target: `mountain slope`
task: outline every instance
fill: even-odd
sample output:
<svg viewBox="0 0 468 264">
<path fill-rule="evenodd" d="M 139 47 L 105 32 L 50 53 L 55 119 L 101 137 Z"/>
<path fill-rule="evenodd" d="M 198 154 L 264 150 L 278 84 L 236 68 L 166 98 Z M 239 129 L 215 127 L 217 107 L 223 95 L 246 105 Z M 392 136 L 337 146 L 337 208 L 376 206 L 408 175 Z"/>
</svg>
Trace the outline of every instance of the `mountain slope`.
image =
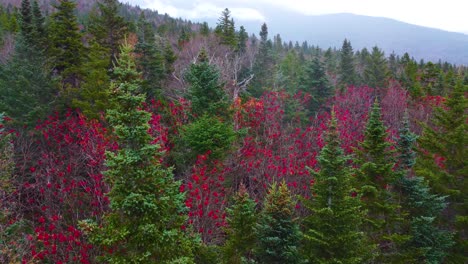
<svg viewBox="0 0 468 264">
<path fill-rule="evenodd" d="M 418 60 L 422 59 L 436 62 L 440 59 L 452 63 L 468 65 L 468 35 L 414 25 L 387 18 L 356 15 L 347 13 L 326 15 L 312 16 L 299 15 L 295 13 L 276 13 L 272 11 L 267 17 L 275 18 L 267 22 L 271 35 L 279 33 L 283 40 L 305 41 L 312 45 L 317 45 L 322 48 L 333 47 L 340 48 L 345 37 L 351 41 L 354 50 L 371 47 L 377 45 L 385 51 L 388 56 L 393 51 L 397 54 L 401 55 L 407 52 Z M 258 35 L 259 23 L 247 23 L 246 27 L 252 32 Z"/>
</svg>

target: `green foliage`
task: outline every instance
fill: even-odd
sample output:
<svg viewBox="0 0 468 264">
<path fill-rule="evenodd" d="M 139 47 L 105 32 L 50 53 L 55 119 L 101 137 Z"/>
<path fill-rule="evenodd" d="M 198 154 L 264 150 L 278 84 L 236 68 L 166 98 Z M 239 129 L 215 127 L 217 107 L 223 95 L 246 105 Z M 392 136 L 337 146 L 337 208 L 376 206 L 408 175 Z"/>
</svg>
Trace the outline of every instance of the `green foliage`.
<svg viewBox="0 0 468 264">
<path fill-rule="evenodd" d="M 387 64 L 387 60 L 385 57 L 384 52 L 380 50 L 377 46 L 374 46 L 370 55 L 367 59 L 366 67 L 364 73 L 364 80 L 367 85 L 374 88 L 384 88 L 389 74 L 389 70 Z"/>
<path fill-rule="evenodd" d="M 320 166 L 320 171 L 308 170 L 316 177 L 312 188 L 313 196 L 311 201 L 306 202 L 306 207 L 313 213 L 305 219 L 304 254 L 311 263 L 363 263 L 371 259 L 375 246 L 371 245 L 360 229 L 366 213 L 361 208 L 360 197 L 352 197 L 351 195 L 354 191 L 351 186 L 352 175 L 348 163 L 348 159 L 341 148 L 335 113 L 333 111 L 332 116 L 325 139 L 325 145 L 322 149 L 317 159 Z"/>
<path fill-rule="evenodd" d="M 189 69 L 186 74 L 185 78 L 189 84 L 189 86 L 187 98 L 191 101 L 192 111 L 192 115 L 195 117 L 199 117 L 205 114 L 213 116 L 220 116 L 226 118 L 229 116 L 229 103 L 227 95 L 223 88 L 223 85 L 219 82 L 220 74 L 218 69 L 214 65 L 210 65 L 205 51 L 202 50 L 198 58 L 198 62 L 191 64 Z"/>
<path fill-rule="evenodd" d="M 233 198 L 234 202 L 232 206 L 226 209 L 227 215 L 226 219 L 228 226 L 226 230 L 227 239 L 223 248 L 223 253 L 224 263 L 235 264 L 240 264 L 245 263 L 246 260 L 252 258 L 252 250 L 255 245 L 256 239 L 254 231 L 257 219 L 255 207 L 256 207 L 256 203 L 251 199 L 244 185 L 241 185 L 238 191 Z"/>
<path fill-rule="evenodd" d="M 15 54 L 12 59 L 4 65 L 0 65 L 0 111 L 6 113 L 18 127 L 25 125 L 33 125 L 37 120 L 45 117 L 51 110 L 56 94 L 56 89 L 53 82 L 48 74 L 49 70 L 45 64 L 45 59 L 43 55 L 34 48 L 30 47 L 20 35 L 16 44 Z"/>
<path fill-rule="evenodd" d="M 217 36 L 219 36 L 220 40 L 220 44 L 229 46 L 235 48 L 236 48 L 237 44 L 237 36 L 236 36 L 234 20 L 231 17 L 231 13 L 227 7 L 222 13 L 221 17 L 218 20 L 217 27 L 216 25 L 215 32 Z"/>
<path fill-rule="evenodd" d="M 146 97 L 140 91 L 139 79 L 140 75 L 136 70 L 131 47 L 127 45 L 122 47 L 122 52 L 114 71 L 117 80 L 111 84 L 112 97 L 115 107 L 107 112 L 108 121 L 113 127 L 120 149 L 115 152 L 108 152 L 106 164 L 108 169 L 105 173 L 105 178 L 112 188 L 108 194 L 111 211 L 105 215 L 102 224 L 90 222 L 82 222 L 82 229 L 88 233 L 91 242 L 102 247 L 110 248 L 114 250 L 102 257 L 103 261 L 110 263 L 193 263 L 193 240 L 182 228 L 186 221 L 184 200 L 185 194 L 179 192 L 180 182 L 174 180 L 171 170 L 162 166 L 158 158 L 159 149 L 158 145 L 151 144 L 152 139 L 148 132 L 151 114 L 141 109 Z"/>
<path fill-rule="evenodd" d="M 396 145 L 398 152 L 397 162 L 400 170 L 407 170 L 411 169 L 414 165 L 416 161 L 415 156 L 416 158 L 416 153 L 413 148 L 416 141 L 418 137 L 413 133 L 410 130 L 409 116 L 406 110 L 403 119 L 402 126 L 399 130 L 399 138 Z"/>
<path fill-rule="evenodd" d="M 50 16 L 49 37 L 49 54 L 53 68 L 62 78 L 62 82 L 77 88 L 81 77 L 83 69 L 81 67 L 86 57 L 85 48 L 81 40 L 83 36 L 79 30 L 77 19 L 74 12 L 76 5 L 76 3 L 70 0 L 60 0 L 59 5 L 53 6 L 58 10 Z"/>
<path fill-rule="evenodd" d="M 162 86 L 162 82 L 166 75 L 165 62 L 162 45 L 157 45 L 154 31 L 150 23 L 146 19 L 142 11 L 137 24 L 138 30 L 138 42 L 135 47 L 135 52 L 139 55 L 137 59 L 137 63 L 142 73 L 144 79 L 143 88 L 149 98 L 153 98 L 160 94 L 160 91 Z"/>
<path fill-rule="evenodd" d="M 210 29 L 207 22 L 203 22 L 200 28 L 200 34 L 204 36 L 209 36 L 210 32 Z"/>
<path fill-rule="evenodd" d="M 241 52 L 242 53 L 246 51 L 246 44 L 248 40 L 249 37 L 244 27 L 245 26 L 241 26 L 239 30 L 238 37 L 238 42 L 237 51 Z"/>
<path fill-rule="evenodd" d="M 272 46 L 271 41 L 268 40 L 268 28 L 265 22 L 261 27 L 260 36 L 260 40 L 258 52 L 253 65 L 252 72 L 254 74 L 254 78 L 248 88 L 248 92 L 253 96 L 258 98 L 262 95 L 265 90 L 270 87 L 272 82 L 271 73 L 273 72 L 274 64 L 274 60 L 272 52 Z"/>
<path fill-rule="evenodd" d="M 231 125 L 222 122 L 216 117 L 212 117 L 208 115 L 204 115 L 191 123 L 186 125 L 181 129 L 179 147 L 180 151 L 183 155 L 182 160 L 188 159 L 189 160 L 194 160 L 199 155 L 205 155 L 209 150 L 210 154 L 209 157 L 212 159 L 223 159 L 227 153 L 231 148 L 233 143 L 237 136 Z"/>
<path fill-rule="evenodd" d="M 107 68 L 109 63 L 109 57 L 106 49 L 94 42 L 89 49 L 89 60 L 82 66 L 87 70 L 83 77 L 83 83 L 80 87 L 73 90 L 74 95 L 72 95 L 72 108 L 79 108 L 81 112 L 91 119 L 99 119 L 105 113 L 106 109 L 113 108 L 113 106 L 110 100 L 110 92 L 109 87 L 110 83 L 110 79 Z"/>
<path fill-rule="evenodd" d="M 342 89 L 350 85 L 356 84 L 356 74 L 355 70 L 353 50 L 350 42 L 346 38 L 343 43 L 342 48 L 340 54 L 340 60 L 338 73 L 339 75 L 339 83 Z"/>
<path fill-rule="evenodd" d="M 32 39 L 34 28 L 33 19 L 33 15 L 31 9 L 30 1 L 28 0 L 22 0 L 21 4 L 20 15 L 20 31 L 23 37 L 28 43 L 32 43 L 33 41 L 33 37 Z"/>
<path fill-rule="evenodd" d="M 273 264 L 287 263 L 289 264 L 300 263 L 299 248 L 301 235 L 298 224 L 294 221 L 294 210 L 295 202 L 290 193 L 284 180 L 279 186 L 274 182 L 270 188 L 269 192 L 265 198 L 263 206 L 255 231 L 258 241 L 254 253 L 257 259 L 258 263 Z"/>
<path fill-rule="evenodd" d="M 429 181 L 430 185 L 436 193 L 448 196 L 448 207 L 443 219 L 448 228 L 455 231 L 457 244 L 453 247 L 449 260 L 455 263 L 461 263 L 466 262 L 467 258 L 466 253 L 468 250 L 466 227 L 468 223 L 468 218 L 467 214 L 468 208 L 468 189 L 464 179 L 468 174 L 467 143 L 468 139 L 467 126 L 467 102 L 466 94 L 467 88 L 459 81 L 445 103 L 443 108 L 436 108 L 432 121 L 434 126 L 424 125 L 423 133 L 419 140 L 420 156 L 417 161 L 415 168 L 416 174 L 424 177 Z"/>
<path fill-rule="evenodd" d="M 398 178 L 398 174 L 392 170 L 394 166 L 393 152 L 390 148 L 390 144 L 387 140 L 388 135 L 385 127 L 382 121 L 380 109 L 377 99 L 370 111 L 364 134 L 364 141 L 359 144 L 359 149 L 356 150 L 357 156 L 355 161 L 359 168 L 356 172 L 358 189 L 364 203 L 364 207 L 368 212 L 365 227 L 366 231 L 374 243 L 378 244 L 380 248 L 380 254 L 377 261 L 384 262 L 398 262 L 398 253 L 395 249 L 406 241 L 409 237 L 400 234 L 394 229 L 402 219 L 398 212 L 399 206 L 392 191 L 392 186 Z"/>
<path fill-rule="evenodd" d="M 299 82 L 300 84 L 300 89 L 304 92 L 311 94 L 312 98 L 311 102 L 308 107 L 311 114 L 318 112 L 319 108 L 323 106 L 328 99 L 333 96 L 333 89 L 329 82 L 329 81 L 322 63 L 320 62 L 319 58 L 316 57 L 309 61 L 306 65 L 302 75 Z"/>
<path fill-rule="evenodd" d="M 119 15 L 119 12 L 121 4 L 116 0 L 102 0 L 98 1 L 99 13 L 90 17 L 90 22 L 89 31 L 95 38 L 96 42 L 108 51 L 108 68 L 111 68 L 116 61 L 119 51 L 119 47 L 124 39 L 125 36 L 128 32 L 128 27 L 127 23 L 122 16 Z"/>
</svg>

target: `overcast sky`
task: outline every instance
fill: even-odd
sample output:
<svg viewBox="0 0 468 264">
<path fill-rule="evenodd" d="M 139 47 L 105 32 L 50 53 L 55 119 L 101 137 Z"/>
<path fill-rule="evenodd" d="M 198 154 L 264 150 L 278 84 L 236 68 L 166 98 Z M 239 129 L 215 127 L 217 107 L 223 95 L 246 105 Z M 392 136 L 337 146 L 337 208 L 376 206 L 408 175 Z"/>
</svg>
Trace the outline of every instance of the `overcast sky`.
<svg viewBox="0 0 468 264">
<path fill-rule="evenodd" d="M 362 15 L 377 16 L 391 18 L 413 24 L 441 29 L 451 31 L 468 33 L 468 0 L 463 0 L 121 0 L 140 5 L 140 7 L 154 9 L 163 14 L 167 13 L 174 17 L 180 17 L 194 20 L 208 18 L 217 18 L 225 7 L 230 9 L 234 18 L 240 21 L 252 20 L 262 22 L 274 19 L 274 17 L 267 17 L 266 12 L 261 11 L 267 9 L 288 10 L 308 15 L 313 15 L 337 13 L 352 13 Z"/>
</svg>

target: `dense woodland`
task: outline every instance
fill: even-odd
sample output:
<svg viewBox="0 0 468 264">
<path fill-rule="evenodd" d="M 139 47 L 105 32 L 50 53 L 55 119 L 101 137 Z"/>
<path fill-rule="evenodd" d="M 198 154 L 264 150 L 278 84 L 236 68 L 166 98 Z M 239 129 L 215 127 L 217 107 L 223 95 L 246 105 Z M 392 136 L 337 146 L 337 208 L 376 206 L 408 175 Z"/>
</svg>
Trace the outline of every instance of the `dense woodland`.
<svg viewBox="0 0 468 264">
<path fill-rule="evenodd" d="M 467 103 L 468 67 L 441 62 L 414 61 L 410 54 L 385 54 L 377 47 L 353 51 L 352 40 L 344 40 L 340 49 L 283 41 L 280 35 L 269 36 L 266 23 L 256 32 L 247 32 L 235 22 L 228 9 L 223 11 L 215 28 L 119 3 L 115 0 L 84 1 L 59 0 L 52 4 L 23 0 L 20 4 L 1 6 L 0 14 L 0 263 L 7 263 L 438 263 L 467 263 L 467 187 L 464 179 L 467 174 Z"/>
</svg>

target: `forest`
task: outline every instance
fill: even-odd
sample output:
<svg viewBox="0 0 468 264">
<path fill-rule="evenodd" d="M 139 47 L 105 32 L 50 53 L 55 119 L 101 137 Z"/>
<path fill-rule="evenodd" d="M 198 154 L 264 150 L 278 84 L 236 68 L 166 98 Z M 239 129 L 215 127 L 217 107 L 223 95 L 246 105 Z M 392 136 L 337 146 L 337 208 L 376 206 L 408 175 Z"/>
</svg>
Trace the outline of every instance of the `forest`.
<svg viewBox="0 0 468 264">
<path fill-rule="evenodd" d="M 0 5 L 0 263 L 233 263 L 343 263 L 468 263 L 467 168 L 467 107 L 468 67 L 445 62 L 417 61 L 408 54 L 386 54 L 377 46 L 353 51 L 352 40 L 344 39 L 340 49 L 282 40 L 281 35 L 269 36 L 267 23 L 253 33 L 236 24 L 228 7 L 221 13 L 216 27 L 172 17 L 113 0 L 84 1 L 62 0 L 52 1 L 23 0 Z"/>
</svg>

